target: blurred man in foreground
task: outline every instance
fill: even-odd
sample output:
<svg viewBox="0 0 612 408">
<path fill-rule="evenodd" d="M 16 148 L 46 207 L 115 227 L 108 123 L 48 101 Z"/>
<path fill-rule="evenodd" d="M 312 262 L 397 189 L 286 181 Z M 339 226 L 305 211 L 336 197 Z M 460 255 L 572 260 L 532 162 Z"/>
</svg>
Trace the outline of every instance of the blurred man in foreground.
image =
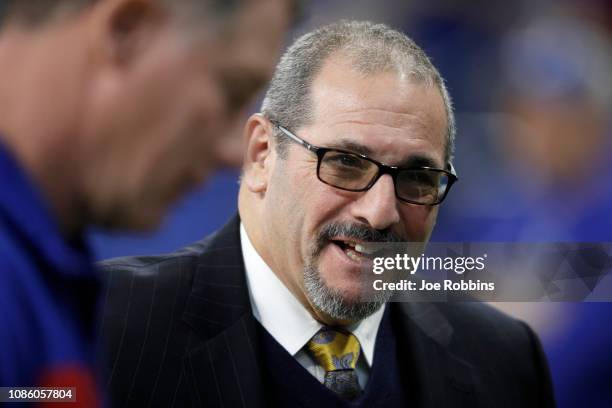
<svg viewBox="0 0 612 408">
<path fill-rule="evenodd" d="M 151 257 L 124 258 L 104 263 L 109 282 L 103 329 L 110 343 L 110 384 L 116 401 L 135 407 L 153 402 L 163 405 L 222 407 L 345 407 L 553 406 L 548 373 L 537 338 L 527 326 L 482 304 L 387 304 L 388 296 L 363 302 L 363 278 L 370 242 L 428 241 L 441 203 L 456 179 L 451 162 L 454 139 L 454 120 L 450 100 L 442 79 L 422 50 L 404 35 L 385 26 L 361 22 L 340 22 L 309 33 L 297 40 L 280 60 L 260 113 L 252 116 L 246 125 L 247 148 L 239 198 L 239 215 L 213 236 L 173 254 Z"/>
<path fill-rule="evenodd" d="M 109 228 L 151 229 L 159 223 L 165 210 L 179 195 L 203 180 L 215 165 L 218 139 L 231 127 L 250 97 L 271 75 L 290 15 L 288 0 L 232 1 L 208 0 L 86 0 L 2 1 L 2 23 L 0 34 L 0 333 L 0 386 L 40 386 L 61 385 L 77 387 L 77 402 L 83 407 L 97 404 L 92 370 L 94 311 L 99 290 L 82 233 L 90 223 Z"/>
</svg>

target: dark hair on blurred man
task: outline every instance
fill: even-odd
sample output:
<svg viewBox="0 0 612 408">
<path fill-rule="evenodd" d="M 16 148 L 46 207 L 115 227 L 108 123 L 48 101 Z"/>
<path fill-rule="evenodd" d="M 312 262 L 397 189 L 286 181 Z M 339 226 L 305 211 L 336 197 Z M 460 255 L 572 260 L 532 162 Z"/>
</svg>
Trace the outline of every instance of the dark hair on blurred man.
<svg viewBox="0 0 612 408">
<path fill-rule="evenodd" d="M 94 406 L 99 403 L 92 369 L 97 283 L 82 234 L 86 227 L 93 224 L 109 228 L 149 229 L 158 225 L 166 209 L 180 195 L 204 179 L 216 164 L 219 139 L 231 128 L 251 96 L 271 76 L 292 8 L 289 0 L 41 0 L 0 2 L 0 332 L 0 386 L 76 386 L 78 406 Z"/>
<path fill-rule="evenodd" d="M 238 202 L 239 214 L 210 237 L 171 254 L 114 259 L 103 264 L 109 282 L 102 329 L 109 344 L 109 386 L 116 401 L 134 406 L 161 405 L 220 407 L 469 407 L 482 406 L 549 407 L 553 404 L 549 375 L 537 338 L 529 327 L 487 306 L 475 303 L 388 303 L 392 292 L 368 293 L 366 274 L 377 242 L 416 242 L 425 247 L 433 230 L 440 206 L 457 178 L 452 164 L 455 124 L 450 98 L 441 76 L 422 49 L 405 35 L 382 24 L 343 20 L 315 30 L 297 39 L 281 58 L 262 104 L 262 113 L 252 115 L 245 125 L 246 151 Z"/>
</svg>

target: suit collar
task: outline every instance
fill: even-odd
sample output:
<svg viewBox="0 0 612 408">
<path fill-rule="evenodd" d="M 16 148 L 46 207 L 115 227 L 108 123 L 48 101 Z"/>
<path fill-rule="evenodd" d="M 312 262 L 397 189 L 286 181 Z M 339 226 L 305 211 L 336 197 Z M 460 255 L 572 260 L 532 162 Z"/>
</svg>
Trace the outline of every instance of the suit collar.
<svg viewBox="0 0 612 408">
<path fill-rule="evenodd" d="M 203 251 L 198 259 L 192 288 L 183 317 L 184 321 L 191 326 L 201 339 L 209 339 L 219 334 L 237 322 L 243 317 L 251 314 L 249 296 L 244 274 L 244 265 L 241 251 L 239 231 L 240 219 L 236 214 L 223 228 L 208 238 Z"/>
<path fill-rule="evenodd" d="M 192 390 L 192 399 L 196 406 L 213 407 L 263 407 L 263 392 L 259 340 L 256 327 L 256 322 L 252 315 L 245 275 L 239 235 L 240 220 L 237 214 L 220 230 L 205 242 L 203 251 L 198 260 L 192 287 L 182 319 L 192 328 L 197 336 L 191 345 L 184 360 L 183 369 L 185 377 Z"/>
</svg>

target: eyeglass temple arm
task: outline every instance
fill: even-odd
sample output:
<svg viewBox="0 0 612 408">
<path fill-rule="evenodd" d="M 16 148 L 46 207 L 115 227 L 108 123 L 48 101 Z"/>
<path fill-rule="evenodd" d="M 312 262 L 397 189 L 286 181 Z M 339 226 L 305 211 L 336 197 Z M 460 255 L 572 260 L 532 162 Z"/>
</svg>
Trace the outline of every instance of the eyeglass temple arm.
<svg viewBox="0 0 612 408">
<path fill-rule="evenodd" d="M 297 136 L 287 129 L 277 123 L 273 122 L 272 123 L 276 126 L 287 136 L 295 142 L 303 146 L 309 150 L 315 153 L 319 150 L 318 148 L 310 144 Z"/>
<path fill-rule="evenodd" d="M 450 173 L 454 175 L 456 177 L 457 177 L 457 173 L 456 170 L 451 162 L 449 162 L 448 165 Z"/>
</svg>

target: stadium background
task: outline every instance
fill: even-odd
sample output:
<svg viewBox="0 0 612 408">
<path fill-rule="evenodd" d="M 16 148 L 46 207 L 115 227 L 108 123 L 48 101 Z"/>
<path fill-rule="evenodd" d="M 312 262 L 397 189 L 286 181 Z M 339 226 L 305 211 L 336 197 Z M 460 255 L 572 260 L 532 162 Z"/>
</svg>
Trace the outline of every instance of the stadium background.
<svg viewBox="0 0 612 408">
<path fill-rule="evenodd" d="M 375 1 L 357 0 L 311 1 L 307 17 L 292 36 L 339 18 L 353 18 L 384 22 L 404 31 L 426 50 L 447 81 L 457 111 L 458 131 L 455 164 L 461 179 L 444 203 L 432 241 L 612 242 L 612 186 L 607 165 L 612 158 L 611 118 L 612 108 L 612 2 L 603 0 L 527 1 Z M 524 303 L 497 305 L 530 323 L 540 335 L 550 362 L 558 407 L 612 407 L 612 355 L 610 351 L 612 307 L 611 303 Z M 102 231 L 90 232 L 97 259 L 128 255 L 168 252 L 201 238 L 218 228 L 235 212 L 239 171 L 225 168 L 212 180 L 179 203 L 156 233 L 148 235 L 113 234 Z"/>
</svg>

